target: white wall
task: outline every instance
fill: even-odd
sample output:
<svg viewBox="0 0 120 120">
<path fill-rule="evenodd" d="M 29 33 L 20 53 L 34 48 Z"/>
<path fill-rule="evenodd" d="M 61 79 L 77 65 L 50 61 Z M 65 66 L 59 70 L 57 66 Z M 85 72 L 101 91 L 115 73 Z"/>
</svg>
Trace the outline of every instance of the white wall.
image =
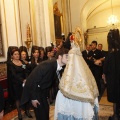
<svg viewBox="0 0 120 120">
<path fill-rule="evenodd" d="M 79 26 L 82 30 L 81 19 L 81 13 L 84 3 L 85 5 L 86 0 L 70 0 L 70 5 L 71 9 L 70 7 L 71 13 L 71 17 L 72 27 L 72 31 L 74 31 L 76 27 L 78 27 Z"/>
</svg>

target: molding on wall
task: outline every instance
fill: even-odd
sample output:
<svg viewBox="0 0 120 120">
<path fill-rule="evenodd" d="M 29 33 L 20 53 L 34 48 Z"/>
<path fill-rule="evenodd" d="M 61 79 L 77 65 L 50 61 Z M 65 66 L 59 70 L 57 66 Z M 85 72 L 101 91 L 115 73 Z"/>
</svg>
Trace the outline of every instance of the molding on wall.
<svg viewBox="0 0 120 120">
<path fill-rule="evenodd" d="M 115 29 L 119 27 L 120 25 L 120 24 L 116 25 L 118 26 L 114 25 L 102 27 L 98 27 L 97 29 L 94 25 L 94 28 L 88 29 L 87 28 L 87 33 L 90 34 L 101 33 L 105 32 L 109 32 L 110 29 Z"/>
<path fill-rule="evenodd" d="M 104 32 L 108 32 L 109 30 L 109 28 L 107 27 L 100 27 L 98 28 L 92 28 L 87 30 L 87 33 L 90 34 L 100 33 Z"/>
</svg>

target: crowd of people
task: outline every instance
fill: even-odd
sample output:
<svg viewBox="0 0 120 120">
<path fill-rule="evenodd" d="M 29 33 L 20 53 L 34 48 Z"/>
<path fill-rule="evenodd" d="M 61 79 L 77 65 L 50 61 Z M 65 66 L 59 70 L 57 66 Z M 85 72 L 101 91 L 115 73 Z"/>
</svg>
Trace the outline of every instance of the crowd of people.
<svg viewBox="0 0 120 120">
<path fill-rule="evenodd" d="M 26 80 L 30 74 L 34 69 L 36 67 L 42 62 L 46 60 L 51 60 L 53 58 L 54 60 L 56 50 L 54 50 L 53 46 L 49 46 L 44 49 L 43 47 L 35 46 L 32 47 L 30 58 L 28 55 L 27 48 L 24 46 L 19 47 L 19 48 L 16 46 L 11 46 L 8 48 L 7 59 L 7 80 L 9 97 L 8 95 L 8 101 L 11 106 L 16 106 L 18 113 L 18 118 L 21 119 L 22 119 L 21 109 L 20 103 L 23 90 L 24 86 L 26 82 Z M 50 90 L 50 96 L 48 93 L 47 97 L 50 99 L 51 97 L 51 101 L 50 102 L 54 100 L 57 93 L 57 87 L 53 88 L 51 84 L 52 93 Z M 30 101 L 23 106 L 21 107 L 25 110 L 25 114 L 30 118 L 32 118 L 29 111 L 31 104 L 30 106 Z M 2 110 L 3 107 L 3 103 L 1 103 L 2 105 L 0 105 Z M 4 91 L 2 89 L 2 86 L 0 86 L 1 87 L 0 91 Z M 3 93 L 0 93 L 0 95 L 3 95 Z M 1 114 L 3 114 L 3 111 L 1 111 Z M 3 96 L 0 97 L 3 98 Z M 53 86 L 55 86 L 54 84 Z"/>
<path fill-rule="evenodd" d="M 31 52 L 31 57 L 28 56 L 27 49 L 23 46 L 19 47 L 21 48 L 16 47 L 8 48 L 7 69 L 8 84 L 9 100 L 10 104 L 15 104 L 18 112 L 18 119 L 20 120 L 24 119 L 22 117 L 21 109 L 23 109 L 28 117 L 33 118 L 29 111 L 30 111 L 31 106 L 34 110 L 36 120 L 49 120 L 49 105 L 55 101 L 55 107 L 54 120 L 98 120 L 99 101 L 102 94 L 101 80 L 104 80 L 104 84 L 108 83 L 107 84 L 108 101 L 114 103 L 114 113 L 112 117 L 109 117 L 110 120 L 119 120 L 119 108 L 120 102 L 119 104 L 120 99 L 119 82 L 120 77 L 119 72 L 120 68 L 119 63 L 120 57 L 120 53 L 119 51 L 120 47 L 119 32 L 117 31 L 118 37 L 115 37 L 115 32 L 110 31 L 108 35 L 108 52 L 102 50 L 103 44 L 98 44 L 97 46 L 97 41 L 92 41 L 90 45 L 86 45 L 86 49 L 81 52 L 79 43 L 76 39 L 72 40 L 69 37 L 73 34 L 71 33 L 69 34 L 65 43 L 59 45 L 55 48 L 54 46 L 49 46 L 44 49 L 43 47 L 33 46 Z M 3 103 L 4 99 L 1 99 L 0 101 L 2 105 L 0 108 L 0 118 L 1 120 L 4 113 L 3 107 L 4 108 Z M 0 98 L 3 98 L 3 91 L 0 85 Z"/>
</svg>

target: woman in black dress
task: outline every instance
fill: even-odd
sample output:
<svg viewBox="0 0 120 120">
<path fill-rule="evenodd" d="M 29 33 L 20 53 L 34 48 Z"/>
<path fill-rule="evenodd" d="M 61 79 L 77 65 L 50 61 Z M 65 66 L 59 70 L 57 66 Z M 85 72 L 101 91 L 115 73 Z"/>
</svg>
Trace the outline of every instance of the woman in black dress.
<svg viewBox="0 0 120 120">
<path fill-rule="evenodd" d="M 54 51 L 53 47 L 49 46 L 48 45 L 45 49 L 46 55 L 46 59 L 50 60 L 54 58 Z"/>
<path fill-rule="evenodd" d="M 45 51 L 43 47 L 39 47 L 40 51 L 40 62 L 41 62 L 46 60 L 45 55 Z"/>
<path fill-rule="evenodd" d="M 35 46 L 32 48 L 31 55 L 31 73 L 33 69 L 38 65 L 39 65 L 40 59 L 40 54 L 39 47 Z"/>
<path fill-rule="evenodd" d="M 20 54 L 20 58 L 23 62 L 24 60 L 24 63 L 28 64 L 29 62 L 29 57 L 27 49 L 25 46 L 20 46 L 22 47 L 19 47 Z"/>
<path fill-rule="evenodd" d="M 25 63 L 28 74 L 27 72 L 27 77 L 30 73 L 31 69 L 31 64 L 28 58 L 29 58 L 28 55 L 27 51 L 23 50 L 20 50 L 20 60 Z"/>
<path fill-rule="evenodd" d="M 20 49 L 20 59 L 26 66 L 26 77 L 28 77 L 30 73 L 31 65 L 29 61 L 29 59 L 28 52 L 24 49 Z M 29 111 L 31 104 L 30 106 L 30 102 L 26 103 L 24 107 L 25 111 L 25 113 L 29 118 L 33 118 L 32 117 Z"/>
<path fill-rule="evenodd" d="M 18 112 L 18 116 L 19 120 L 22 120 L 21 110 L 20 106 L 20 102 L 22 94 L 23 88 L 25 84 L 26 80 L 26 77 L 28 72 L 25 71 L 27 71 L 26 66 L 26 65 L 22 60 L 21 62 L 20 57 L 19 50 L 17 49 L 13 49 L 11 53 L 11 57 L 12 59 L 10 65 L 10 69 L 12 77 L 12 82 L 11 80 L 13 87 L 13 92 L 16 103 L 17 110 Z"/>
</svg>

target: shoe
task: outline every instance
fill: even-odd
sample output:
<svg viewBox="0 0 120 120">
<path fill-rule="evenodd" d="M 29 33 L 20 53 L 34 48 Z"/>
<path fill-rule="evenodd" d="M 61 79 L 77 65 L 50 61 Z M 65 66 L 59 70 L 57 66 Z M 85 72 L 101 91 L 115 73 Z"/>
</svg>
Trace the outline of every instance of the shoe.
<svg viewBox="0 0 120 120">
<path fill-rule="evenodd" d="M 29 118 L 33 118 L 29 111 L 27 111 L 29 110 L 25 111 L 26 116 Z"/>
</svg>

